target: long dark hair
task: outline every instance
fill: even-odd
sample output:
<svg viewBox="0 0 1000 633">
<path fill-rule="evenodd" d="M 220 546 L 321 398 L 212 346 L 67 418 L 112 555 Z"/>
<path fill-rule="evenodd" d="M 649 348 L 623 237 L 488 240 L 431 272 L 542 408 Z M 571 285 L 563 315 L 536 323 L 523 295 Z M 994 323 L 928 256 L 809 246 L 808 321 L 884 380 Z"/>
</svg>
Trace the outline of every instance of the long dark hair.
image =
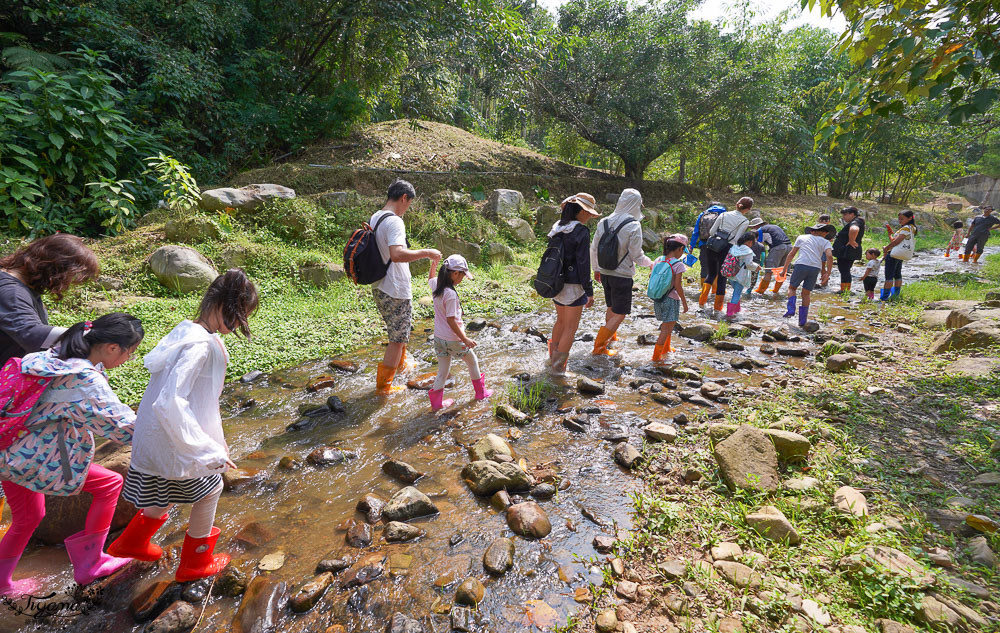
<svg viewBox="0 0 1000 633">
<path fill-rule="evenodd" d="M 740 245 L 755 241 L 756 237 L 756 232 L 752 231 L 747 231 L 742 234 L 738 237 L 737 244 Z"/>
<path fill-rule="evenodd" d="M 99 265 L 96 255 L 76 236 L 60 233 L 38 239 L 4 258 L 0 259 L 0 268 L 18 272 L 27 286 L 38 294 L 50 293 L 58 302 L 70 286 L 86 282 L 96 277 L 99 271 Z"/>
<path fill-rule="evenodd" d="M 250 339 L 249 317 L 257 310 L 259 303 L 259 296 L 255 286 L 242 269 L 234 268 L 218 276 L 207 289 L 196 315 L 196 320 L 218 309 L 226 328 L 232 331 L 238 330 L 245 338 Z"/>
<path fill-rule="evenodd" d="M 562 207 L 561 216 L 558 225 L 565 225 L 575 220 L 577 216 L 583 209 L 582 205 L 576 202 L 569 202 Z"/>
<path fill-rule="evenodd" d="M 141 320 L 129 314 L 117 312 L 102 316 L 92 322 L 84 322 L 76 323 L 60 336 L 56 344 L 59 350 L 58 357 L 64 360 L 72 358 L 87 358 L 96 344 L 114 343 L 125 349 L 130 349 L 143 340 L 144 332 Z"/>
<path fill-rule="evenodd" d="M 680 241 L 671 239 L 669 237 L 664 239 L 663 246 L 663 257 L 665 258 L 669 256 L 669 254 L 675 251 L 679 248 L 683 248 L 684 244 Z"/>
<path fill-rule="evenodd" d="M 452 271 L 448 270 L 446 264 L 441 264 L 437 277 L 437 284 L 433 293 L 434 298 L 442 296 L 445 290 L 449 288 L 454 289 L 454 281 L 452 277 Z"/>
<path fill-rule="evenodd" d="M 915 224 L 915 213 L 911 210 L 905 210 L 900 212 L 900 214 L 908 218 L 908 221 L 900 225 L 902 226 L 913 225 L 914 231 L 914 237 L 917 233 L 917 228 Z"/>
</svg>

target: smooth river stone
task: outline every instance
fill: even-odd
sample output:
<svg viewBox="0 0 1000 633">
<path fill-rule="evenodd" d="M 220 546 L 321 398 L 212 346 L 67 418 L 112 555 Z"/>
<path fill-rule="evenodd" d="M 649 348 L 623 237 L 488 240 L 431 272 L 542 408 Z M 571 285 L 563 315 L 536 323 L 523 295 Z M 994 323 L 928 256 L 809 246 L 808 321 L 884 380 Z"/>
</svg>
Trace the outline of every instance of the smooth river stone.
<svg viewBox="0 0 1000 633">
<path fill-rule="evenodd" d="M 551 532 L 551 523 L 544 510 L 536 503 L 532 501 L 512 505 L 507 511 L 507 523 L 515 533 L 527 538 L 543 538 Z"/>
<path fill-rule="evenodd" d="M 515 544 L 513 540 L 508 538 L 498 538 L 491 543 L 484 554 L 483 561 L 483 565 L 487 572 L 497 575 L 501 575 L 513 567 L 515 551 Z"/>
<path fill-rule="evenodd" d="M 232 623 L 231 629 L 232 633 L 256 633 L 260 631 L 267 631 L 276 629 L 279 613 L 279 602 L 285 591 L 286 586 L 284 582 L 277 581 L 267 576 L 257 576 L 248 585 Z"/>
</svg>

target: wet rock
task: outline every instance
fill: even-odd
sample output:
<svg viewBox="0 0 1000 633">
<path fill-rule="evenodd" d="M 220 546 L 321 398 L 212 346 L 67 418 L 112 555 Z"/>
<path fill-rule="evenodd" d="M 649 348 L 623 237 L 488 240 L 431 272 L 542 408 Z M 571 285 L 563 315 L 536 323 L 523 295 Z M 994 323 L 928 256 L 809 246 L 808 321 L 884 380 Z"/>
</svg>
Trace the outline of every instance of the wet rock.
<svg viewBox="0 0 1000 633">
<path fill-rule="evenodd" d="M 752 360 L 748 358 L 739 358 L 732 360 L 730 364 L 732 368 L 740 370 L 745 370 L 754 368 L 754 364 Z"/>
<path fill-rule="evenodd" d="M 189 603 L 182 601 L 176 601 L 167 608 L 155 619 L 146 626 L 145 631 L 149 633 L 185 633 L 194 627 L 198 620 L 199 610 Z"/>
<path fill-rule="evenodd" d="M 653 422 L 642 428 L 647 438 L 658 441 L 673 442 L 677 436 L 677 429 L 673 426 L 661 423 Z"/>
<path fill-rule="evenodd" d="M 244 594 L 249 582 L 249 575 L 248 570 L 252 569 L 251 562 L 247 560 L 234 560 L 216 576 L 213 595 L 228 597 L 237 597 Z"/>
<path fill-rule="evenodd" d="M 481 496 L 490 496 L 499 491 L 505 489 L 511 492 L 518 492 L 530 490 L 531 485 L 527 474 L 516 465 L 511 463 L 501 463 L 485 460 L 479 460 L 467 464 L 462 471 L 462 478 L 474 493 Z"/>
<path fill-rule="evenodd" d="M 382 464 L 382 471 L 389 476 L 405 483 L 413 483 L 425 475 L 407 463 L 397 460 L 390 460 Z"/>
<path fill-rule="evenodd" d="M 734 561 L 739 559 L 743 554 L 742 548 L 737 543 L 729 542 L 723 542 L 716 546 L 711 548 L 711 555 L 714 560 Z"/>
<path fill-rule="evenodd" d="M 513 567 L 515 550 L 515 544 L 513 540 L 508 538 L 498 538 L 491 543 L 484 554 L 483 559 L 483 565 L 486 571 L 495 575 L 501 575 L 505 573 Z"/>
<path fill-rule="evenodd" d="M 468 453 L 470 462 L 485 460 L 493 460 L 498 455 L 505 455 L 512 458 L 516 458 L 516 454 L 508 442 L 501 437 L 491 433 L 478 440 L 468 448 Z"/>
<path fill-rule="evenodd" d="M 302 464 L 298 457 L 290 455 L 286 455 L 281 458 L 278 465 L 278 467 L 284 470 L 292 471 L 301 469 Z"/>
<path fill-rule="evenodd" d="M 577 381 L 577 391 L 582 394 L 587 395 L 599 395 L 604 394 L 605 389 L 603 384 L 594 380 L 580 376 Z"/>
<path fill-rule="evenodd" d="M 371 526 L 367 523 L 356 523 L 347 530 L 345 538 L 347 544 L 352 547 L 359 548 L 364 548 L 371 544 L 372 538 L 372 533 Z"/>
<path fill-rule="evenodd" d="M 256 633 L 264 631 L 271 631 L 276 629 L 279 615 L 279 602 L 285 591 L 285 583 L 277 581 L 266 575 L 256 576 L 249 584 L 232 622 L 231 629 L 232 633 Z"/>
<path fill-rule="evenodd" d="M 332 387 L 336 384 L 336 380 L 332 376 L 326 375 L 322 375 L 312 380 L 306 385 L 306 392 L 315 392 Z"/>
<path fill-rule="evenodd" d="M 265 376 L 264 372 L 257 370 L 252 370 L 240 378 L 240 382 L 246 384 L 252 383 L 261 378 Z"/>
<path fill-rule="evenodd" d="M 207 579 L 186 583 L 181 594 L 181 599 L 192 604 L 200 604 L 207 597 L 211 581 Z"/>
<path fill-rule="evenodd" d="M 485 588 L 479 580 L 473 577 L 465 579 L 456 589 L 455 600 L 455 604 L 464 605 L 475 608 L 482 601 L 485 596 Z"/>
<path fill-rule="evenodd" d="M 869 512 L 866 497 L 859 491 L 849 486 L 843 486 L 835 491 L 833 499 L 836 510 L 841 513 L 851 515 L 858 518 L 868 516 Z"/>
<path fill-rule="evenodd" d="M 725 390 L 723 385 L 713 382 L 707 382 L 700 386 L 700 392 L 704 397 L 715 400 L 723 396 Z"/>
<path fill-rule="evenodd" d="M 614 450 L 613 455 L 616 462 L 623 467 L 631 470 L 642 458 L 641 453 L 633 446 L 626 442 L 617 445 Z"/>
<path fill-rule="evenodd" d="M 648 334 L 642 334 L 637 337 L 637 344 L 641 346 L 655 346 L 658 339 L 658 335 L 656 334 L 646 333 Z"/>
<path fill-rule="evenodd" d="M 807 357 L 809 354 L 809 350 L 802 348 L 780 347 L 776 349 L 779 355 L 793 357 Z"/>
<path fill-rule="evenodd" d="M 425 531 L 419 528 L 399 521 L 390 521 L 385 527 L 383 534 L 387 542 L 402 542 L 409 541 L 424 536 Z"/>
<path fill-rule="evenodd" d="M 551 524 L 545 511 L 536 502 L 528 501 L 510 506 L 507 511 L 506 516 L 509 527 L 518 535 L 528 538 L 543 538 L 551 532 Z"/>
<path fill-rule="evenodd" d="M 136 622 L 142 622 L 152 619 L 162 611 L 165 606 L 177 600 L 179 592 L 179 585 L 171 581 L 164 580 L 155 582 L 147 587 L 134 598 L 130 604 L 130 610 Z"/>
<path fill-rule="evenodd" d="M 594 537 L 592 544 L 597 552 L 604 554 L 610 553 L 614 548 L 616 541 L 613 537 L 601 534 Z"/>
<path fill-rule="evenodd" d="M 734 341 L 723 340 L 713 341 L 711 345 L 721 351 L 744 351 L 746 347 L 742 344 Z"/>
<path fill-rule="evenodd" d="M 350 567 L 350 561 L 346 559 L 336 558 L 328 558 L 321 561 L 317 564 L 316 571 L 317 574 L 321 574 L 325 572 L 337 573 L 349 567 Z"/>
<path fill-rule="evenodd" d="M 801 538 L 789 521 L 779 509 L 773 506 L 765 505 L 756 512 L 747 514 L 745 519 L 750 527 L 767 539 L 774 541 L 785 541 L 793 545 L 800 543 Z"/>
<path fill-rule="evenodd" d="M 586 432 L 587 428 L 583 420 L 586 420 L 585 416 L 568 416 L 563 418 L 561 422 L 562 426 L 573 432 L 582 433 Z"/>
<path fill-rule="evenodd" d="M 416 518 L 438 513 L 438 509 L 426 494 L 413 487 L 409 486 L 397 491 L 390 499 L 383 510 L 382 515 L 384 520 L 404 522 Z"/>
<path fill-rule="evenodd" d="M 976 536 L 968 541 L 970 558 L 975 563 L 994 570 L 1000 569 L 997 557 L 990 548 L 987 539 L 982 536 Z"/>
<path fill-rule="evenodd" d="M 714 456 L 719 466 L 723 480 L 731 490 L 742 489 L 757 490 L 773 492 L 777 490 L 780 480 L 777 470 L 777 455 L 774 445 L 762 431 L 743 424 L 739 429 L 725 440 L 715 445 Z"/>
<path fill-rule="evenodd" d="M 762 354 L 771 355 L 776 354 L 776 347 L 769 343 L 765 343 L 760 346 L 759 350 Z"/>
<path fill-rule="evenodd" d="M 595 628 L 598 633 L 614 633 L 618 626 L 618 620 L 615 611 L 612 609 L 607 609 L 600 612 L 597 616 L 595 622 Z"/>
<path fill-rule="evenodd" d="M 511 500 L 509 495 L 506 490 L 501 490 L 492 495 L 490 502 L 492 507 L 499 512 L 504 512 L 511 506 Z"/>
<path fill-rule="evenodd" d="M 667 393 L 652 393 L 651 398 L 658 403 L 667 406 L 674 406 L 681 403 L 681 398 L 675 394 Z"/>
<path fill-rule="evenodd" d="M 531 489 L 530 494 L 533 497 L 540 500 L 550 499 L 556 495 L 556 488 L 552 484 L 546 483 L 542 483 Z"/>
<path fill-rule="evenodd" d="M 472 631 L 474 626 L 474 613 L 472 609 L 468 607 L 457 606 L 452 608 L 449 615 L 451 630 L 463 633 Z"/>
<path fill-rule="evenodd" d="M 331 369 L 335 369 L 342 372 L 351 374 L 356 373 L 359 369 L 356 363 L 348 360 L 336 359 L 330 361 L 328 365 Z"/>
<path fill-rule="evenodd" d="M 387 633 L 425 633 L 423 626 L 416 620 L 408 617 L 400 613 L 395 613 L 392 617 L 387 628 Z"/>
<path fill-rule="evenodd" d="M 772 338 L 776 341 L 788 341 L 790 336 L 789 332 L 783 328 L 774 328 L 770 329 L 766 329 L 763 334 L 768 336 Z"/>
<path fill-rule="evenodd" d="M 366 515 L 366 521 L 369 523 L 378 523 L 382 517 L 382 512 L 386 504 L 386 501 L 374 493 L 368 493 L 356 504 L 356 510 Z"/>
<path fill-rule="evenodd" d="M 307 457 L 307 462 L 315 466 L 327 466 L 342 463 L 348 459 L 349 453 L 331 446 L 316 448 Z"/>
<path fill-rule="evenodd" d="M 333 573 L 325 572 L 314 577 L 299 587 L 294 593 L 289 601 L 289 606 L 294 613 L 304 613 L 312 609 L 327 590 L 333 580 Z"/>
<path fill-rule="evenodd" d="M 820 329 L 820 325 L 817 321 L 808 320 L 802 327 L 803 330 L 808 333 L 817 333 Z"/>
<path fill-rule="evenodd" d="M 383 576 L 385 572 L 385 557 L 379 554 L 373 554 L 360 560 L 350 567 L 341 577 L 339 581 L 339 586 L 343 589 L 348 589 L 365 585 Z"/>
<path fill-rule="evenodd" d="M 531 419 L 529 416 L 510 405 L 506 403 L 501 403 L 496 406 L 495 415 L 499 418 L 510 423 L 521 426 L 527 424 Z"/>
<path fill-rule="evenodd" d="M 717 561 L 712 565 L 716 572 L 724 579 L 731 584 L 742 589 L 749 589 L 755 592 L 760 588 L 762 580 L 761 575 L 751 568 L 741 563 L 729 561 Z"/>
<path fill-rule="evenodd" d="M 627 429 L 621 426 L 616 425 L 611 427 L 609 430 L 601 434 L 600 437 L 603 440 L 608 441 L 613 443 L 624 442 L 630 437 Z"/>
<path fill-rule="evenodd" d="M 254 548 L 262 546 L 273 540 L 277 536 L 270 528 L 259 522 L 250 522 L 242 527 L 232 538 L 232 543 L 237 546 L 246 549 Z"/>
<path fill-rule="evenodd" d="M 708 341 L 714 335 L 715 329 L 710 325 L 701 323 L 682 327 L 680 330 L 680 335 L 686 338 L 701 342 Z"/>
</svg>

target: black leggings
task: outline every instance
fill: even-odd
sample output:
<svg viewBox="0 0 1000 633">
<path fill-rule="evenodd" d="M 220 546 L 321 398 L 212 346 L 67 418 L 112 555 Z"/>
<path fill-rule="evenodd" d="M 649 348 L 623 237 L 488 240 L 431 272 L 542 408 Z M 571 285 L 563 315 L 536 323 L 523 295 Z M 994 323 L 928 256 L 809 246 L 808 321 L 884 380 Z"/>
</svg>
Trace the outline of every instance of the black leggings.
<svg viewBox="0 0 1000 633">
<path fill-rule="evenodd" d="M 903 260 L 896 259 L 889 255 L 885 257 L 885 282 L 888 283 L 902 280 L 902 272 Z"/>
<path fill-rule="evenodd" d="M 851 270 L 855 260 L 853 258 L 839 257 L 836 259 L 836 263 L 840 277 L 840 283 L 845 284 L 850 284 L 852 280 L 851 277 Z"/>
<path fill-rule="evenodd" d="M 704 283 L 711 285 L 718 280 L 718 286 L 714 292 L 718 295 L 725 295 L 727 278 L 720 274 L 721 267 L 729 251 L 719 254 L 707 249 L 703 249 L 702 260 L 702 265 L 705 271 Z"/>
</svg>

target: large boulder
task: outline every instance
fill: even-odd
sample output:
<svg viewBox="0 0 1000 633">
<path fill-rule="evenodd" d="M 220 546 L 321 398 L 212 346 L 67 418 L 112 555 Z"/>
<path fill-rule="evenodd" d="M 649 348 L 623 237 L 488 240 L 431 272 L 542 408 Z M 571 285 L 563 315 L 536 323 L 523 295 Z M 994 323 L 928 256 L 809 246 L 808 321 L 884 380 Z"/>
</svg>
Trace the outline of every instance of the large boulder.
<svg viewBox="0 0 1000 633">
<path fill-rule="evenodd" d="M 534 215 L 535 219 L 535 226 L 547 232 L 561 218 L 561 210 L 559 206 L 553 205 L 544 205 L 535 209 Z"/>
<path fill-rule="evenodd" d="M 474 493 L 481 496 L 490 496 L 501 490 L 507 490 L 511 492 L 527 491 L 531 488 L 531 483 L 526 473 L 513 463 L 500 463 L 488 460 L 479 460 L 467 464 L 462 472 L 462 478 Z"/>
<path fill-rule="evenodd" d="M 644 227 L 642 230 L 642 246 L 645 251 L 654 251 L 662 248 L 662 241 L 658 234 L 653 230 Z"/>
<path fill-rule="evenodd" d="M 196 243 L 219 239 L 221 235 L 219 227 L 213 219 L 198 215 L 189 215 L 185 216 L 172 218 L 165 223 L 165 237 L 168 242 L 189 243 Z"/>
<path fill-rule="evenodd" d="M 770 439 L 773 444 L 779 458 L 785 461 L 795 461 L 807 458 L 811 445 L 809 439 L 802 435 L 797 433 L 780 429 L 756 429 Z M 716 423 L 709 426 L 709 435 L 713 442 L 718 443 L 734 434 L 740 427 L 730 424 Z"/>
<path fill-rule="evenodd" d="M 489 265 L 507 263 L 513 262 L 515 258 L 514 251 L 508 246 L 500 242 L 489 242 L 486 246 L 482 253 L 484 265 Z"/>
<path fill-rule="evenodd" d="M 223 188 L 210 190 L 202 192 L 200 203 L 202 209 L 212 212 L 223 211 L 228 208 L 240 211 L 255 209 L 261 206 L 266 202 L 275 199 L 285 199 L 296 198 L 295 190 L 275 184 L 252 184 L 241 188 Z"/>
<path fill-rule="evenodd" d="M 498 218 L 496 217 L 509 218 L 519 216 L 521 209 L 524 205 L 524 198 L 520 191 L 505 189 L 496 189 L 490 195 L 483 209 L 483 214 L 489 218 Z"/>
<path fill-rule="evenodd" d="M 979 320 L 943 334 L 936 339 L 931 345 L 931 352 L 935 354 L 950 350 L 954 351 L 972 349 L 986 349 L 1000 344 L 1000 322 L 995 321 Z"/>
<path fill-rule="evenodd" d="M 186 293 L 204 290 L 218 277 L 218 273 L 207 259 L 197 251 L 188 247 L 167 245 L 159 248 L 153 252 L 148 261 L 150 267 L 160 284 L 179 293 Z"/>
<path fill-rule="evenodd" d="M 731 490 L 742 489 L 773 492 L 777 490 L 780 483 L 778 472 L 777 454 L 773 443 L 761 430 L 743 424 L 739 429 L 723 441 L 715 445 L 714 456 L 719 466 L 722 478 Z"/>
<path fill-rule="evenodd" d="M 305 282 L 317 287 L 324 288 L 337 281 L 346 277 L 346 273 L 342 265 L 337 263 L 314 263 L 300 266 L 299 271 L 300 279 Z"/>
<path fill-rule="evenodd" d="M 959 328 L 976 321 L 984 320 L 997 322 L 1000 321 L 1000 309 L 992 308 L 981 304 L 970 308 L 953 309 L 948 315 L 946 321 L 946 326 L 950 328 Z"/>
<path fill-rule="evenodd" d="M 45 495 L 46 515 L 39 527 L 35 530 L 34 535 L 42 543 L 50 545 L 62 543 L 66 538 L 83 529 L 92 498 L 90 494 L 79 494 L 70 496 Z M 131 457 L 131 446 L 125 446 L 112 442 L 106 442 L 95 450 L 94 462 L 124 477 L 128 470 Z M 111 524 L 112 531 L 122 528 L 129 522 L 136 512 L 135 506 L 120 497 Z"/>
<path fill-rule="evenodd" d="M 512 217 L 504 220 L 511 232 L 515 240 L 520 244 L 528 244 L 536 241 L 536 237 L 533 230 L 528 222 L 519 217 Z"/>
<path fill-rule="evenodd" d="M 452 237 L 442 234 L 438 234 L 435 238 L 435 244 L 437 249 L 441 251 L 443 256 L 446 257 L 452 254 L 460 254 L 473 264 L 479 263 L 482 251 L 481 247 L 475 243 L 469 242 L 460 238 Z"/>
</svg>

